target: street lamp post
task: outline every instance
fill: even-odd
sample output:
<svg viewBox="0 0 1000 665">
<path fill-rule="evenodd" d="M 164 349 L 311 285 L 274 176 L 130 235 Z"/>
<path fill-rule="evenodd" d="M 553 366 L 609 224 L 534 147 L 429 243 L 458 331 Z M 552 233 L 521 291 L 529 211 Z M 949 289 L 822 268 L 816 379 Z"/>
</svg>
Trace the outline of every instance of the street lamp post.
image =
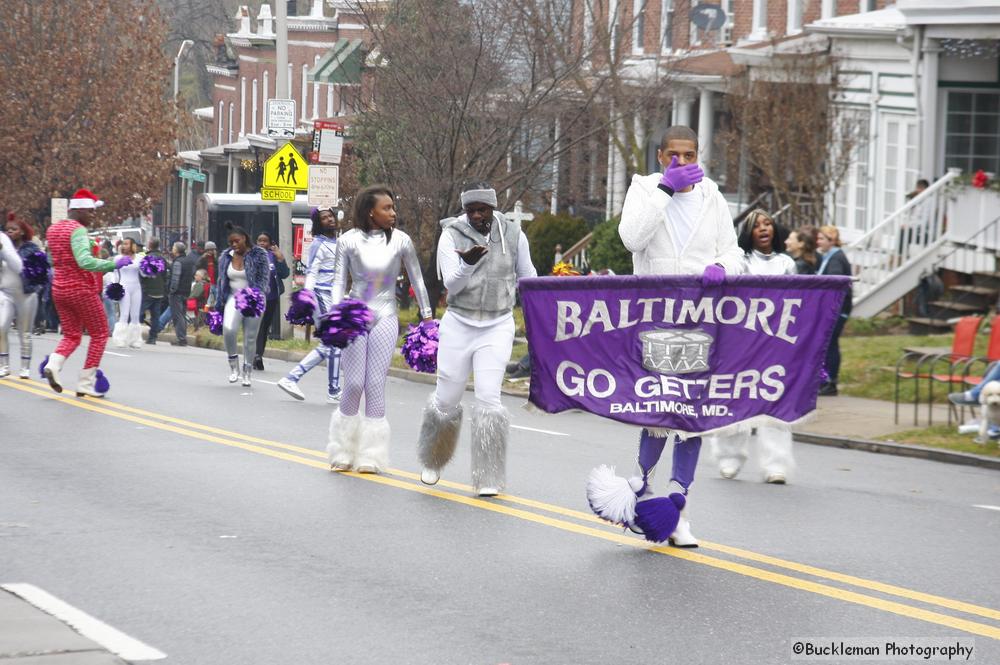
<svg viewBox="0 0 1000 665">
<path fill-rule="evenodd" d="M 180 61 L 183 56 L 185 49 L 194 45 L 193 40 L 187 39 L 182 41 L 177 54 L 174 60 L 174 75 L 173 98 L 176 103 L 179 93 L 179 67 Z"/>
<path fill-rule="evenodd" d="M 176 107 L 179 93 L 179 69 L 180 61 L 183 56 L 186 49 L 194 44 L 193 40 L 185 39 L 181 43 L 174 62 L 173 100 Z M 180 214 L 183 215 L 185 208 L 185 196 L 190 190 L 191 184 L 189 180 L 185 180 L 181 190 Z M 175 140 L 175 153 L 179 153 L 179 136 Z M 189 246 L 191 241 L 189 224 L 187 242 Z M 169 195 L 166 200 L 172 204 L 173 198 Z M 164 219 L 170 219 L 165 212 Z M 178 215 L 178 222 L 182 217 Z M 171 186 L 176 180 L 170 182 Z M 172 209 L 169 214 L 172 216 Z"/>
</svg>

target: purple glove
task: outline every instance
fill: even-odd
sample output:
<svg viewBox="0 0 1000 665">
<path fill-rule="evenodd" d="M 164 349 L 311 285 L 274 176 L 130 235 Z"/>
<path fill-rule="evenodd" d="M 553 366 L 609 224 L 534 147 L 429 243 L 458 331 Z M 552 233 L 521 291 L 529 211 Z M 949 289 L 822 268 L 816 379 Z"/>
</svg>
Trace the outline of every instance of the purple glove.
<svg viewBox="0 0 1000 665">
<path fill-rule="evenodd" d="M 115 268 L 119 269 L 123 268 L 132 264 L 134 262 L 130 256 L 121 256 L 115 260 Z"/>
<path fill-rule="evenodd" d="M 674 156 L 670 164 L 664 171 L 659 183 L 675 192 L 679 192 L 701 181 L 704 177 L 704 173 L 700 166 L 696 163 L 689 164 L 684 166 L 677 166 L 677 157 Z"/>
<path fill-rule="evenodd" d="M 725 277 L 725 270 L 720 266 L 716 264 L 711 264 L 705 268 L 701 278 L 702 287 L 712 287 L 721 285 L 724 281 Z"/>
</svg>

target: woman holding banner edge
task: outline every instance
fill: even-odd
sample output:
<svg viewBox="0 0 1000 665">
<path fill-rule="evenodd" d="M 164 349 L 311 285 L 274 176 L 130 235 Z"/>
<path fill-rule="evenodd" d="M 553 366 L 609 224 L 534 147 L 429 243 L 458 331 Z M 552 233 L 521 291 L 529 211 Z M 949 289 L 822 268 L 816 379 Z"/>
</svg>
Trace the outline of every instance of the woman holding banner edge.
<svg viewBox="0 0 1000 665">
<path fill-rule="evenodd" d="M 664 172 L 633 177 L 622 210 L 619 232 L 624 245 L 633 255 L 634 275 L 700 274 L 703 287 L 712 288 L 722 284 L 726 274 L 737 275 L 743 273 L 744 257 L 738 245 L 728 205 L 715 183 L 706 177 L 697 163 L 698 139 L 694 131 L 684 126 L 673 126 L 666 131 L 656 154 Z M 686 514 L 686 496 L 693 481 L 701 446 L 701 437 L 690 436 L 682 440 L 675 431 L 644 427 L 640 435 L 637 474 L 626 481 L 617 477 L 609 466 L 593 470 L 588 483 L 588 498 L 593 509 L 603 519 L 622 524 L 656 542 L 667 540 L 675 547 L 698 547 Z M 654 497 L 652 485 L 654 471 L 669 440 L 674 441 L 671 477 L 665 493 Z"/>
</svg>

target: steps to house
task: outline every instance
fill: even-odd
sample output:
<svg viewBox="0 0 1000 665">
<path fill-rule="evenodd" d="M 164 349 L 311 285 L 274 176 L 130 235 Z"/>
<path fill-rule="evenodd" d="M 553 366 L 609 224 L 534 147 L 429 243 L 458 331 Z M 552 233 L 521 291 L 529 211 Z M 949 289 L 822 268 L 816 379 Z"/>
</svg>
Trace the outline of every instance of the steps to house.
<svg viewBox="0 0 1000 665">
<path fill-rule="evenodd" d="M 988 286 L 979 286 L 974 284 L 972 285 L 956 285 L 951 287 L 950 291 L 955 292 L 960 301 L 978 305 L 986 311 L 995 305 L 1000 294 L 1000 289 Z"/>
<path fill-rule="evenodd" d="M 906 319 L 909 325 L 909 331 L 911 335 L 925 335 L 946 334 L 952 331 L 952 326 L 947 320 L 922 317 L 910 317 Z"/>
</svg>

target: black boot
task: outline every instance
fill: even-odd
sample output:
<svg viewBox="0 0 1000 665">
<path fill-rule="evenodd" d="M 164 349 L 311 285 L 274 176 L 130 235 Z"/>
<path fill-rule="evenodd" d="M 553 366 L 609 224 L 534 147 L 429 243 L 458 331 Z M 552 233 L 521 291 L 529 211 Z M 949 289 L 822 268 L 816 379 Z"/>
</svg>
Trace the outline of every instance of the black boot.
<svg viewBox="0 0 1000 665">
<path fill-rule="evenodd" d="M 253 368 L 254 370 L 263 371 L 264 367 L 263 363 L 262 356 L 258 355 L 254 357 Z"/>
<path fill-rule="evenodd" d="M 824 396 L 837 396 L 838 394 L 837 384 L 834 382 L 826 382 L 821 385 L 817 395 Z"/>
</svg>

